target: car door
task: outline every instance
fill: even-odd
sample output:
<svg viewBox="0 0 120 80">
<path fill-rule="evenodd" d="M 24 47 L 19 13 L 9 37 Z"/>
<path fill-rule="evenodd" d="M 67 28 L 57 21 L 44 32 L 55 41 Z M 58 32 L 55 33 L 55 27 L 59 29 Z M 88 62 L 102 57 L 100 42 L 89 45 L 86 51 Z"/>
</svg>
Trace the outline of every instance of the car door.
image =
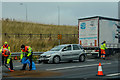
<svg viewBox="0 0 120 80">
<path fill-rule="evenodd" d="M 81 50 L 79 46 L 74 44 L 73 46 L 73 50 L 72 53 L 73 59 L 78 59 L 79 57 L 80 52 L 81 54 Z"/>
<path fill-rule="evenodd" d="M 72 55 L 72 49 L 71 45 L 67 45 L 69 46 L 64 47 L 61 53 L 62 56 L 62 60 L 70 60 L 70 59 Z"/>
</svg>

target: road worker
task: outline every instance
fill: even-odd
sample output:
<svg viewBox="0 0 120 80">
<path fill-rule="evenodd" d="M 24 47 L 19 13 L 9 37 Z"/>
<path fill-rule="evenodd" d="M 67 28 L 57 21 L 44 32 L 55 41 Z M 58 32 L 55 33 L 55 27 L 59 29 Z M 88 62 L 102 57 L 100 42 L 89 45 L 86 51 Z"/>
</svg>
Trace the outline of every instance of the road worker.
<svg viewBox="0 0 120 80">
<path fill-rule="evenodd" d="M 31 47 L 29 46 L 21 45 L 21 53 L 20 58 L 21 60 L 19 61 L 22 61 L 22 58 L 25 57 L 27 59 L 29 59 L 30 63 L 29 71 L 33 70 L 32 69 L 32 56 L 33 52 Z M 28 64 L 23 64 L 23 66 L 21 70 L 25 70 L 26 69 L 26 65 Z"/>
<path fill-rule="evenodd" d="M 5 48 L 3 49 L 8 49 L 10 52 L 10 47 L 7 42 L 4 42 L 4 44 L 1 48 L 1 49 Z M 2 56 L 2 65 L 4 65 L 4 56 Z"/>
<path fill-rule="evenodd" d="M 7 65 L 9 64 L 10 66 L 10 70 L 13 70 L 13 64 L 11 56 L 11 53 L 8 49 L 4 48 L 2 49 L 1 50 L 2 56 L 4 56 L 5 60 L 5 62 L 3 59 L 3 65 L 7 66 L 7 69 L 9 67 Z"/>
<path fill-rule="evenodd" d="M 106 45 L 106 41 L 103 41 L 101 44 L 101 58 L 105 60 L 105 56 L 106 54 L 105 50 L 107 49 Z"/>
</svg>

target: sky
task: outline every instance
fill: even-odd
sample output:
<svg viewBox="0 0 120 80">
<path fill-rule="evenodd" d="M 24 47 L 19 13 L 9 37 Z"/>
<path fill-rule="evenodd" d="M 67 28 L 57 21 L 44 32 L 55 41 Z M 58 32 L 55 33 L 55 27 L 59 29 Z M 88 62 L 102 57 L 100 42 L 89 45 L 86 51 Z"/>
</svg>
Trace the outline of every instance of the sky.
<svg viewBox="0 0 120 80">
<path fill-rule="evenodd" d="M 17 20 L 21 21 L 25 21 L 38 23 L 47 24 L 64 25 L 78 25 L 78 19 L 88 17 L 96 16 L 100 16 L 114 18 L 118 18 L 118 2 L 110 1 L 112 2 L 88 2 L 90 1 L 82 2 L 54 2 L 56 1 L 50 2 L 38 2 L 40 1 L 32 2 L 28 1 L 24 2 L 20 1 L 21 2 L 14 1 L 12 2 L 5 0 L 6 1 L 2 2 L 2 18 L 8 18 Z M 27 16 L 27 21 L 26 18 L 26 14 Z M 22 6 L 21 4 L 22 2 Z M 26 13 L 27 11 L 27 15 Z"/>
</svg>

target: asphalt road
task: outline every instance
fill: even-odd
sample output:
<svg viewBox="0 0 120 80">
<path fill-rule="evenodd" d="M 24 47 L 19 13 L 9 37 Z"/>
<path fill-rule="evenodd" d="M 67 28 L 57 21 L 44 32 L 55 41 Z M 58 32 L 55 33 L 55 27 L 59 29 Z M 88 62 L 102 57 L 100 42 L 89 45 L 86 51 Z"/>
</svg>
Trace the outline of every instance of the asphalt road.
<svg viewBox="0 0 120 80">
<path fill-rule="evenodd" d="M 53 76 L 55 75 L 43 77 L 39 77 L 41 78 L 81 78 L 85 79 L 92 78 L 110 78 L 110 79 L 114 78 L 112 79 L 116 78 L 120 78 L 119 75 L 120 77 L 120 73 L 119 66 L 120 68 L 119 64 L 118 66 L 119 62 L 117 59 L 112 60 L 114 59 L 101 60 L 103 59 L 89 59 L 87 58 L 85 62 L 81 62 L 75 61 L 68 63 L 70 62 L 62 62 L 59 64 L 47 64 L 39 63 L 41 64 L 36 64 L 36 67 L 37 71 L 48 71 L 57 72 L 61 74 L 62 75 Z M 98 68 L 99 62 L 102 64 L 102 68 L 103 74 L 106 76 L 96 76 L 98 72 Z M 14 63 L 14 67 L 16 71 L 22 68 L 22 64 L 19 62 L 15 61 Z M 4 73 L 8 71 L 9 70 L 4 67 L 2 67 L 2 76 L 8 75 L 10 74 Z M 3 78 L 4 80 L 4 77 Z"/>
</svg>

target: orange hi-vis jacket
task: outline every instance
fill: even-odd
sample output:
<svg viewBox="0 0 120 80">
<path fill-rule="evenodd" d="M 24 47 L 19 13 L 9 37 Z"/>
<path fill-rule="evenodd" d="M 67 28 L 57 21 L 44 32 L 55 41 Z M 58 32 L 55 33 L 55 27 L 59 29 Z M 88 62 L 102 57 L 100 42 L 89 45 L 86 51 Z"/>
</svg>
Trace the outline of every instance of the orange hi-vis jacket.
<svg viewBox="0 0 120 80">
<path fill-rule="evenodd" d="M 4 44 L 1 48 L 3 49 L 4 48 L 9 50 L 10 52 L 10 47 L 7 43 L 7 45 Z"/>
<path fill-rule="evenodd" d="M 7 48 L 8 50 L 8 43 L 5 47 L 5 45 L 3 45 L 3 48 Z"/>
<path fill-rule="evenodd" d="M 2 51 L 2 56 L 9 57 L 7 56 L 11 55 L 11 52 L 7 49 L 3 48 Z M 6 51 L 9 51 L 9 54 L 5 54 Z"/>
<path fill-rule="evenodd" d="M 25 46 L 25 50 L 22 49 L 22 52 L 28 52 L 28 50 L 29 46 Z"/>
<path fill-rule="evenodd" d="M 7 49 L 3 48 L 2 51 L 2 56 L 6 57 L 7 59 L 7 64 L 9 64 L 11 59 L 11 52 Z M 5 54 L 6 51 L 10 52 L 7 54 Z"/>
<path fill-rule="evenodd" d="M 32 48 L 29 46 L 25 46 L 25 50 L 22 49 L 21 52 L 20 59 L 24 58 L 23 57 L 23 53 L 27 54 L 27 58 L 28 57 L 32 54 Z"/>
</svg>

